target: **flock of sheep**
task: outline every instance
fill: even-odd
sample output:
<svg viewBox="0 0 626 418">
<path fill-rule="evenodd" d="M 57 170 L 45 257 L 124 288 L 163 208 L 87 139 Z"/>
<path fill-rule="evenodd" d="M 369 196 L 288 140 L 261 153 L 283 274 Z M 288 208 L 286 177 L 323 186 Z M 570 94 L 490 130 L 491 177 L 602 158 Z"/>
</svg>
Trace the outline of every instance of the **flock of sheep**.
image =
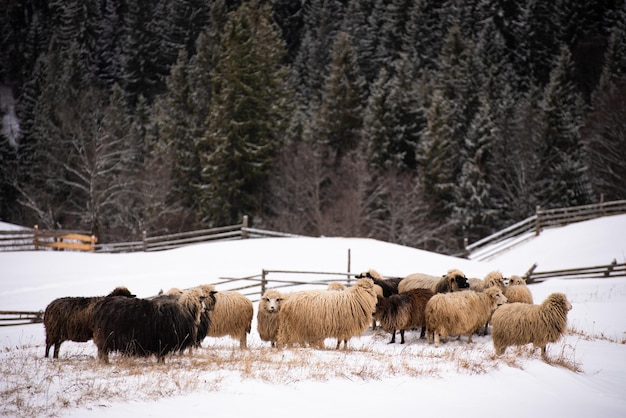
<svg viewBox="0 0 626 418">
<path fill-rule="evenodd" d="M 511 276 L 507 286 L 501 272 L 490 272 L 484 279 L 467 279 L 461 271 L 454 269 L 441 277 L 414 273 L 404 278 L 383 278 L 374 269 L 361 273 L 354 284 L 347 287 L 338 282 L 330 283 L 327 289 L 284 293 L 274 289 L 267 290 L 260 299 L 257 312 L 257 329 L 261 340 L 279 348 L 296 346 L 323 348 L 326 338 L 336 339 L 338 348 L 370 327 L 380 327 L 391 335 L 390 343 L 394 343 L 398 330 L 403 344 L 405 330 L 421 329 L 421 337 L 437 346 L 451 336 L 466 336 L 469 344 L 474 333 L 486 334 L 491 323 L 494 349 L 497 355 L 503 354 L 507 347 L 532 343 L 545 356 L 547 343 L 556 342 L 565 331 L 570 304 L 563 293 L 553 293 L 540 304 L 535 304 L 524 280 L 518 276 Z M 213 285 L 201 285 L 184 291 L 174 288 L 153 298 L 139 299 L 124 287 L 115 288 L 108 296 L 59 298 L 49 303 L 43 315 L 46 337 L 45 358 L 54 345 L 53 357 L 58 358 L 60 345 L 65 341 L 85 342 L 92 339 L 97 347 L 99 360 L 108 364 L 110 352 L 118 352 L 128 356 L 154 356 L 162 363 L 166 355 L 199 347 L 205 337 L 229 336 L 238 341 L 241 349 L 247 348 L 247 336 L 251 331 L 254 308 L 250 299 L 236 291 L 216 291 Z"/>
</svg>

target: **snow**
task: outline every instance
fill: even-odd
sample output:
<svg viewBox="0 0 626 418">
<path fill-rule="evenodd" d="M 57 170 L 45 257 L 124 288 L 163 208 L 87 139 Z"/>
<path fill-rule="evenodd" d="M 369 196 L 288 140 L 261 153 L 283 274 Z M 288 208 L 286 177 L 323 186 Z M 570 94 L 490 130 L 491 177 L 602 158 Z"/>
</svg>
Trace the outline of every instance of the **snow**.
<svg viewBox="0 0 626 418">
<path fill-rule="evenodd" d="M 573 417 L 604 416 L 626 416 L 626 278 L 552 280 L 529 286 L 537 304 L 553 292 L 564 292 L 574 307 L 568 316 L 568 335 L 548 347 L 549 363 L 529 347 L 509 348 L 503 357 L 495 357 L 490 336 L 474 336 L 474 343 L 453 340 L 436 349 L 418 338 L 418 333 L 407 332 L 407 344 L 388 345 L 389 335 L 376 329 L 350 341 L 350 349 L 336 351 L 328 339 L 327 350 L 297 349 L 273 350 L 258 337 L 254 320 L 248 350 L 239 350 L 232 338 L 206 339 L 195 354 L 168 358 L 165 366 L 156 366 L 153 359 L 122 359 L 113 355 L 111 366 L 97 365 L 93 343 L 64 342 L 59 360 L 44 359 L 44 328 L 39 324 L 0 328 L 0 367 L 4 379 L 0 383 L 0 416 L 57 415 L 83 417 L 115 416 L 121 418 L 135 416 L 169 417 L 178 415 L 223 417 L 240 416 L 272 417 L 296 414 L 305 416 L 446 415 L 461 413 L 467 417 L 520 417 L 553 415 Z M 115 286 L 125 285 L 140 297 L 154 296 L 161 289 L 192 287 L 201 283 L 217 283 L 222 278 L 259 277 L 263 269 L 346 273 L 347 269 L 358 272 L 373 268 L 388 276 L 403 276 L 416 271 L 438 274 L 457 267 L 469 277 L 481 277 L 493 270 L 522 275 L 536 262 L 538 271 L 624 262 L 626 257 L 626 214 L 545 230 L 541 235 L 520 244 L 488 262 L 459 259 L 368 239 L 342 238 L 274 238 L 206 243 L 157 253 L 101 254 L 44 251 L 0 253 L 0 310 L 41 310 L 56 297 L 108 294 Z M 305 275 L 269 273 L 268 280 L 327 280 L 346 276 Z M 242 283 L 218 285 L 218 290 Z"/>
</svg>

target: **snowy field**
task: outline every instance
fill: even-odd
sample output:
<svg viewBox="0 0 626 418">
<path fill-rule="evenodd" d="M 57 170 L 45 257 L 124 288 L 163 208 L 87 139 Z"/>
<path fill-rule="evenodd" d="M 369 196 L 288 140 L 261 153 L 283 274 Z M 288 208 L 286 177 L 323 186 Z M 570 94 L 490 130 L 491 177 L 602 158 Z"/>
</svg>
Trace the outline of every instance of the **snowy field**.
<svg viewBox="0 0 626 418">
<path fill-rule="evenodd" d="M 259 339 L 255 321 L 248 339 L 249 350 L 239 350 L 238 343 L 228 338 L 206 338 L 201 349 L 193 354 L 170 356 L 162 366 L 153 359 L 123 359 L 114 355 L 110 366 L 96 363 L 94 343 L 63 343 L 59 360 L 44 359 L 44 327 L 40 324 L 0 328 L 0 416 L 151 417 L 192 416 L 228 417 L 335 416 L 409 416 L 520 417 L 564 416 L 569 417 L 626 417 L 626 278 L 551 281 L 530 286 L 536 304 L 553 292 L 564 292 L 574 307 L 568 316 L 568 334 L 560 341 L 548 346 L 548 362 L 529 346 L 510 349 L 501 357 L 495 356 L 490 336 L 474 336 L 474 342 L 451 341 L 438 348 L 429 345 L 415 332 L 407 332 L 407 344 L 388 345 L 390 335 L 376 329 L 350 341 L 348 350 L 333 350 L 335 342 L 327 339 L 327 350 L 299 349 L 275 350 Z M 441 275 L 451 268 L 459 268 L 469 277 L 481 277 L 495 269 L 506 275 L 522 275 L 536 262 L 538 271 L 609 264 L 615 258 L 619 263 L 626 262 L 626 214 L 593 220 L 549 230 L 487 262 L 464 260 L 367 239 L 333 238 L 281 238 L 207 243 L 158 253 L 112 254 L 88 254 L 72 252 L 26 252 L 0 253 L 0 310 L 40 310 L 57 297 L 103 295 L 122 284 L 141 297 L 156 295 L 160 289 L 192 287 L 202 283 L 217 283 L 222 278 L 260 276 L 262 269 L 347 272 L 349 251 L 352 273 L 374 268 L 386 276 L 404 276 L 415 271 Z M 268 279 L 304 279 L 297 275 L 269 274 Z M 310 275 L 305 280 L 327 280 L 333 276 Z"/>
</svg>

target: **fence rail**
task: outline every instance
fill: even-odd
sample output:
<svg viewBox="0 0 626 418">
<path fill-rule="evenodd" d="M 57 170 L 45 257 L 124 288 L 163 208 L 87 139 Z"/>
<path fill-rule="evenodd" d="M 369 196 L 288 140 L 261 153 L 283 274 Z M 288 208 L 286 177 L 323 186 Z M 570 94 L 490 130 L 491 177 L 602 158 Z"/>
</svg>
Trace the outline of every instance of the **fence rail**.
<svg viewBox="0 0 626 418">
<path fill-rule="evenodd" d="M 614 259 L 610 264 L 601 266 L 588 267 L 571 269 L 556 270 L 540 272 L 534 272 L 538 264 L 534 264 L 527 272 L 524 276 L 528 284 L 543 282 L 548 279 L 557 278 L 571 279 L 590 278 L 602 279 L 605 278 L 626 277 L 626 263 L 619 263 Z"/>
<path fill-rule="evenodd" d="M 248 217 L 244 216 L 241 224 L 178 233 L 156 236 L 149 236 L 144 232 L 141 241 L 118 243 L 113 243 L 96 245 L 96 252 L 107 252 L 111 253 L 122 252 L 133 252 L 142 251 L 146 252 L 168 250 L 195 243 L 206 242 L 217 240 L 229 240 L 253 238 L 268 237 L 297 237 L 298 235 L 252 228 L 248 227 Z"/>
<path fill-rule="evenodd" d="M 601 217 L 626 213 L 626 200 L 620 200 L 565 208 L 549 209 L 543 209 L 538 206 L 535 214 L 513 225 L 466 246 L 463 256 L 480 261 L 484 261 L 501 253 L 526 240 L 539 235 L 543 229 L 597 218 Z"/>
<path fill-rule="evenodd" d="M 6 326 L 21 325 L 39 323 L 43 322 L 43 311 L 0 311 L 0 326 Z"/>
<path fill-rule="evenodd" d="M 63 250 L 94 251 L 96 246 L 97 238 L 85 231 L 65 230 L 40 230 L 36 224 L 33 229 L 29 229 L 6 231 L 0 231 L 0 251 L 28 251 L 45 249 L 50 248 L 54 250 Z"/>
</svg>

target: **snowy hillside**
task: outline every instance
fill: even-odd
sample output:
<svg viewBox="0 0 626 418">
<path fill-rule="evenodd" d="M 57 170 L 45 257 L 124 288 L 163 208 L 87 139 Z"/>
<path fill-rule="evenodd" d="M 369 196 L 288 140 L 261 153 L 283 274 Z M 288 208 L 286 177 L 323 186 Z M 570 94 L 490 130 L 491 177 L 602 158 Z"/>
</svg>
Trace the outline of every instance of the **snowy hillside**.
<svg viewBox="0 0 626 418">
<path fill-rule="evenodd" d="M 564 292 L 574 307 L 568 317 L 569 332 L 565 339 L 549 346 L 549 364 L 528 347 L 510 349 L 501 357 L 495 357 L 490 336 L 474 337 L 474 344 L 453 340 L 436 349 L 418 338 L 418 333 L 408 332 L 406 345 L 388 345 L 389 335 L 377 329 L 351 340 L 349 351 L 298 349 L 274 350 L 259 339 L 254 321 L 247 351 L 240 351 L 236 342 L 228 338 L 205 339 L 202 350 L 190 356 L 174 356 L 159 368 L 153 360 L 113 358 L 111 366 L 96 365 L 94 343 L 63 343 L 59 360 L 43 359 L 45 333 L 42 324 L 0 328 L 1 368 L 0 416 L 62 415 L 67 416 L 170 416 L 174 414 L 224 416 L 254 415 L 264 417 L 300 414 L 305 403 L 307 415 L 355 415 L 372 416 L 398 410 L 398 414 L 419 410 L 420 414 L 461 413 L 470 417 L 501 416 L 505 410 L 507 417 L 544 416 L 554 412 L 570 417 L 626 416 L 626 278 L 599 280 L 551 280 L 531 287 L 536 304 L 553 292 Z M 140 297 L 152 296 L 162 289 L 216 282 L 221 278 L 236 278 L 259 275 L 263 269 L 347 272 L 349 251 L 352 273 L 373 268 L 388 276 L 403 276 L 416 271 L 441 275 L 450 268 L 460 268 L 469 277 L 480 277 L 497 268 L 507 275 L 524 273 L 535 262 L 539 270 L 596 265 L 626 261 L 626 215 L 598 219 L 544 231 L 540 236 L 514 248 L 488 263 L 454 258 L 372 240 L 345 238 L 281 238 L 207 243 L 158 253 L 92 254 L 65 252 L 32 252 L 0 253 L 0 310 L 40 310 L 56 297 L 106 294 L 116 286 L 125 285 Z M 330 277 L 311 275 L 306 280 L 326 280 Z M 269 279 L 302 278 L 270 274 Z M 524 398 L 510 408 L 511 396 Z M 405 397 L 409 403 L 388 402 Z"/>
</svg>

